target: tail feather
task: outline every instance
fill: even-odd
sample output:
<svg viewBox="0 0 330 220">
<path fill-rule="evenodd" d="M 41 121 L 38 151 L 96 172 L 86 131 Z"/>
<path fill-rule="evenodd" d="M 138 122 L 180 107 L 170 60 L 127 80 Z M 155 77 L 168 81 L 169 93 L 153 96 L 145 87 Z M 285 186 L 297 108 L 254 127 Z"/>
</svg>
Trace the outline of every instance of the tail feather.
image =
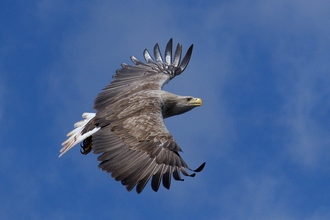
<svg viewBox="0 0 330 220">
<path fill-rule="evenodd" d="M 94 129 L 83 134 L 81 133 L 90 120 L 91 120 L 95 117 L 95 113 L 83 113 L 82 117 L 85 118 L 85 119 L 78 122 L 74 124 L 75 129 L 68 133 L 67 135 L 68 139 L 62 143 L 62 150 L 61 148 L 60 153 L 59 157 L 60 157 L 77 144 L 82 141 L 96 132 L 100 129 L 99 127 L 95 127 Z"/>
</svg>

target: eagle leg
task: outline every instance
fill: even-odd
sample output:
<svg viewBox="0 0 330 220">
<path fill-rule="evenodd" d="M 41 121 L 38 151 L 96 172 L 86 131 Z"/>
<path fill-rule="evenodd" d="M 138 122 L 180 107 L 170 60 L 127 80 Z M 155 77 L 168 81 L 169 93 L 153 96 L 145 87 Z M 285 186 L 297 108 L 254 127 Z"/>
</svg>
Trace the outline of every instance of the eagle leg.
<svg viewBox="0 0 330 220">
<path fill-rule="evenodd" d="M 91 153 L 92 147 L 92 136 L 91 136 L 87 138 L 86 138 L 80 146 L 81 148 L 80 152 L 84 155 L 87 155 L 90 151 Z"/>
</svg>

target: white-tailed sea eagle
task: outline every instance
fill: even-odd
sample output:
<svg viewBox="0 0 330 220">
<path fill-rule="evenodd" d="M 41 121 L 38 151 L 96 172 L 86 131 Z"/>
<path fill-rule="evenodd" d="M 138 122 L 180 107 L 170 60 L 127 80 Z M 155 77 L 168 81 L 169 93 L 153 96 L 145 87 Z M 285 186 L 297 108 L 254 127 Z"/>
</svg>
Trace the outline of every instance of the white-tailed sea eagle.
<svg viewBox="0 0 330 220">
<path fill-rule="evenodd" d="M 96 98 L 94 104 L 95 113 L 86 113 L 82 115 L 84 119 L 74 125 L 75 129 L 68 134 L 68 139 L 62 143 L 61 156 L 78 143 L 82 141 L 82 153 L 87 155 L 92 149 L 95 154 L 101 154 L 98 158 L 100 168 L 104 171 L 111 173 L 111 177 L 123 184 L 129 192 L 136 186 L 136 192 L 140 194 L 151 177 L 152 190 L 157 191 L 162 181 L 165 188 L 169 189 L 172 175 L 175 180 L 182 180 L 180 172 L 184 175 L 194 177 L 195 173 L 189 175 L 186 169 L 199 173 L 204 167 L 205 163 L 195 170 L 191 170 L 179 154 L 181 149 L 165 126 L 164 118 L 184 113 L 202 104 L 202 99 L 189 96 L 180 96 L 162 90 L 163 85 L 184 71 L 188 64 L 193 51 L 193 45 L 190 46 L 186 54 L 181 61 L 182 46 L 178 44 L 172 58 L 172 38 L 166 46 L 164 60 L 157 43 L 154 48 L 154 59 L 147 50 L 144 50 L 145 63 L 131 55 L 131 60 L 136 65 L 121 64 L 121 68 L 117 70 L 113 80 Z"/>
</svg>

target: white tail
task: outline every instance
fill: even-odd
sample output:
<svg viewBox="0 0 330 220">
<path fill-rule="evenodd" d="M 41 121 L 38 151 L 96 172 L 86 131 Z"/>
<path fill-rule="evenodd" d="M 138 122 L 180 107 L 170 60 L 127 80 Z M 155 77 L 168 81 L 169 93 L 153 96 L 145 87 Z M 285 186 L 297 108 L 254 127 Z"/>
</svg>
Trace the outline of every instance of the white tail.
<svg viewBox="0 0 330 220">
<path fill-rule="evenodd" d="M 62 150 L 61 148 L 60 153 L 59 157 L 60 157 L 77 144 L 82 141 L 96 132 L 101 128 L 97 127 L 90 131 L 85 133 L 82 135 L 81 133 L 83 129 L 84 129 L 86 125 L 91 119 L 95 117 L 96 114 L 94 113 L 83 113 L 82 116 L 85 119 L 74 124 L 75 129 L 68 133 L 67 135 L 68 139 L 62 143 Z"/>
</svg>

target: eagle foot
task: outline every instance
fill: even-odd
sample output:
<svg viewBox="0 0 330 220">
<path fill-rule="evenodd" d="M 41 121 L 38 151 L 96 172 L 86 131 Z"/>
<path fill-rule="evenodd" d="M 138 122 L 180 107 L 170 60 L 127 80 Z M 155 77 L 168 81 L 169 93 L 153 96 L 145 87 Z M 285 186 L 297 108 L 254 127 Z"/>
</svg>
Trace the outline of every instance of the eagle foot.
<svg viewBox="0 0 330 220">
<path fill-rule="evenodd" d="M 81 147 L 80 151 L 83 155 L 87 155 L 90 151 L 91 153 L 92 147 L 92 141 L 91 137 L 88 137 L 88 138 L 84 140 L 82 144 L 79 146 Z"/>
<path fill-rule="evenodd" d="M 81 154 L 86 155 L 92 150 L 92 148 L 88 146 L 86 147 L 83 145 L 81 145 L 81 149 L 80 150 Z"/>
</svg>

